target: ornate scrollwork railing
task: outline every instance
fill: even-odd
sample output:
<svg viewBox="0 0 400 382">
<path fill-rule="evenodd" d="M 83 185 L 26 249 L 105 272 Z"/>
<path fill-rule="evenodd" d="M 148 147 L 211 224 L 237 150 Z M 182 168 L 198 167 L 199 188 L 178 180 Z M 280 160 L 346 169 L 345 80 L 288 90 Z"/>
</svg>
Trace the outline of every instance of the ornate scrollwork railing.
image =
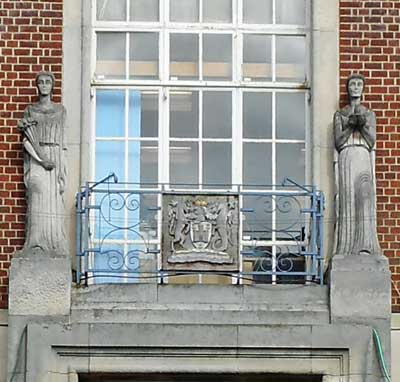
<svg viewBox="0 0 400 382">
<path fill-rule="evenodd" d="M 171 190 L 170 186 L 165 184 L 149 185 L 119 184 L 114 174 L 94 184 L 87 183 L 77 195 L 77 283 L 146 282 L 166 282 L 174 277 L 192 275 L 213 275 L 226 276 L 231 283 L 286 283 L 323 282 L 323 217 L 324 201 L 323 194 L 313 187 L 302 186 L 288 179 L 282 185 L 255 190 L 242 185 L 233 187 L 228 191 L 211 190 L 207 192 L 204 188 L 200 191 Z"/>
</svg>

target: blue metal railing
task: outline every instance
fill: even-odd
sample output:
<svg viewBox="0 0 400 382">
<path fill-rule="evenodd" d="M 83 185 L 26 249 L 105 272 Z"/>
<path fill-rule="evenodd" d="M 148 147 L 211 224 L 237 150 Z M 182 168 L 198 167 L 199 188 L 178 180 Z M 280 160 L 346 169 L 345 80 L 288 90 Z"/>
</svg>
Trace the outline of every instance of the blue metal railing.
<svg viewBox="0 0 400 382">
<path fill-rule="evenodd" d="M 197 275 L 200 283 L 203 275 L 216 275 L 228 277 L 232 283 L 301 283 L 310 282 L 323 283 L 323 224 L 324 194 L 312 186 L 304 186 L 286 178 L 283 184 L 269 187 L 236 185 L 227 190 L 222 190 L 209 185 L 201 187 L 184 185 L 152 184 L 135 184 L 119 183 L 115 174 L 111 175 L 95 183 L 87 183 L 76 196 L 77 258 L 77 283 L 87 283 L 166 282 L 181 275 Z M 163 267 L 163 235 L 169 234 L 162 220 L 163 198 L 170 193 L 183 195 L 188 194 L 222 196 L 234 196 L 239 201 L 238 216 L 235 227 L 238 231 L 238 268 L 232 271 L 216 270 L 177 269 L 173 270 Z"/>
</svg>

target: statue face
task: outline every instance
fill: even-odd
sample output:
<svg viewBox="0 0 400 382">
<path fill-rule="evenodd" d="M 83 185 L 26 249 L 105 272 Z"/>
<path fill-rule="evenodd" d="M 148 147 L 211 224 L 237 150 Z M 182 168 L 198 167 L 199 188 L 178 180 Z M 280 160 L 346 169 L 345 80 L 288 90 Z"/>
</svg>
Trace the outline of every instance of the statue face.
<svg viewBox="0 0 400 382">
<path fill-rule="evenodd" d="M 38 78 L 37 82 L 37 86 L 39 91 L 39 94 L 45 96 L 51 94 L 53 86 L 53 82 L 51 77 L 47 75 L 42 75 Z"/>
<path fill-rule="evenodd" d="M 354 78 L 350 80 L 348 86 L 348 90 L 349 96 L 353 98 L 357 98 L 361 97 L 363 91 L 364 83 L 362 79 L 356 78 Z"/>
</svg>

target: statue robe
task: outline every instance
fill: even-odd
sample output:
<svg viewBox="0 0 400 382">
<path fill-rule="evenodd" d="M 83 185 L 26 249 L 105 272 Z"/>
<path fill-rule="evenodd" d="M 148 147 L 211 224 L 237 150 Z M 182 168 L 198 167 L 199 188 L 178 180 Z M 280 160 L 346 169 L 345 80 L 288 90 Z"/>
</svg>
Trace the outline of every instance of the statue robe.
<svg viewBox="0 0 400 382">
<path fill-rule="evenodd" d="M 380 248 L 377 237 L 376 222 L 375 170 L 374 149 L 376 137 L 376 118 L 374 112 L 360 105 L 358 112 L 365 116 L 365 121 L 355 132 L 349 124 L 349 118 L 353 113 L 353 108 L 349 105 L 334 114 L 334 139 L 337 152 L 336 175 L 337 196 L 336 200 L 337 218 L 335 230 L 335 254 L 381 254 Z"/>
<path fill-rule="evenodd" d="M 65 110 L 62 105 L 52 104 L 52 108 L 44 110 L 39 104 L 28 105 L 23 118 L 37 121 L 36 126 L 32 126 L 24 134 L 24 144 L 27 140 L 33 147 L 40 158 L 50 160 L 55 164 L 55 168 L 51 170 L 44 169 L 42 165 L 26 151 L 24 159 L 24 180 L 27 191 L 27 205 L 26 236 L 24 250 L 34 249 L 60 256 L 67 253 L 67 242 L 65 232 L 65 218 L 64 189 L 66 173 L 66 166 L 64 153 L 66 149 L 65 138 Z"/>
</svg>

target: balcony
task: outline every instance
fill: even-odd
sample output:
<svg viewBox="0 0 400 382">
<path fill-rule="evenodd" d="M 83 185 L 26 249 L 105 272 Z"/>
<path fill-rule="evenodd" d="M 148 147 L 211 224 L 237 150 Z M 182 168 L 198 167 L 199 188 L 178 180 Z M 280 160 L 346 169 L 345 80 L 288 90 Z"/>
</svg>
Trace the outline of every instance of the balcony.
<svg viewBox="0 0 400 382">
<path fill-rule="evenodd" d="M 256 186 L 236 185 L 223 189 L 207 185 L 134 184 L 118 183 L 116 175 L 112 174 L 99 182 L 86 184 L 77 195 L 76 202 L 77 249 L 77 284 L 139 283 L 200 284 L 290 284 L 323 283 L 323 220 L 324 198 L 323 193 L 312 186 L 304 186 L 286 178 L 282 185 L 268 186 Z"/>
</svg>

